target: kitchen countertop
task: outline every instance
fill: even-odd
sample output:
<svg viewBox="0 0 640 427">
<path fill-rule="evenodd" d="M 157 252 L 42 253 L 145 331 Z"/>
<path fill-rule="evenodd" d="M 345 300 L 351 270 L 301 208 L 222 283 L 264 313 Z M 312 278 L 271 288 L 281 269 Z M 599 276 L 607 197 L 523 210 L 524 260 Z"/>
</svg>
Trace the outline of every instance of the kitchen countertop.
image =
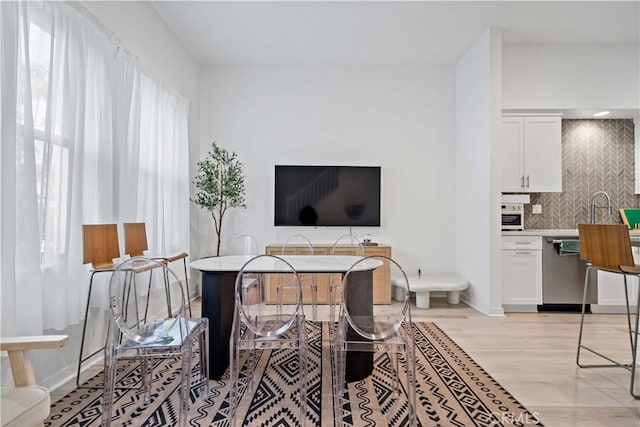
<svg viewBox="0 0 640 427">
<path fill-rule="evenodd" d="M 502 231 L 502 236 L 536 236 L 569 237 L 578 237 L 578 229 L 526 229 L 521 231 Z M 630 237 L 632 246 L 640 246 L 640 230 L 636 229 L 634 230 L 630 230 Z"/>
<path fill-rule="evenodd" d="M 521 231 L 502 231 L 502 236 L 559 236 L 578 237 L 578 229 L 526 229 Z"/>
</svg>

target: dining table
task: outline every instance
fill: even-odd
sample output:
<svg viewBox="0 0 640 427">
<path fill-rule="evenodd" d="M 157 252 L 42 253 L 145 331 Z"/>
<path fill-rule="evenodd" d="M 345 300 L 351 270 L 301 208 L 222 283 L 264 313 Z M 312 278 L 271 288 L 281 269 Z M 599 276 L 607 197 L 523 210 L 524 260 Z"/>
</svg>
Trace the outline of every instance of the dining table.
<svg viewBox="0 0 640 427">
<path fill-rule="evenodd" d="M 202 273 L 202 317 L 209 318 L 209 378 L 217 380 L 221 379 L 229 364 L 229 343 L 235 307 L 235 283 L 238 273 L 246 263 L 255 256 L 249 255 L 230 255 L 202 258 L 191 262 L 190 267 Z M 337 255 L 286 255 L 281 257 L 293 267 L 297 273 L 336 274 L 346 274 L 357 261 L 357 268 L 351 271 L 345 284 L 345 301 L 350 314 L 361 316 L 373 316 L 373 271 L 383 265 L 382 261 L 375 259 L 365 259 L 359 256 Z M 373 372 L 373 353 L 366 351 L 349 351 L 346 356 L 345 377 L 348 382 L 364 379 Z M 258 265 L 252 264 L 251 271 L 258 273 L 270 273 L 285 272 L 283 263 L 267 262 Z M 348 337 L 356 336 L 354 331 L 348 331 Z"/>
</svg>

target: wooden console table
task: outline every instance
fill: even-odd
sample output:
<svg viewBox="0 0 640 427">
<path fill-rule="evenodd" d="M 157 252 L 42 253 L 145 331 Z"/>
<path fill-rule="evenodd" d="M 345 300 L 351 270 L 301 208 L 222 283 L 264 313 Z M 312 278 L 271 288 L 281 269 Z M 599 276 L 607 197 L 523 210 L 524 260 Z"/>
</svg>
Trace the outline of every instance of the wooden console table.
<svg viewBox="0 0 640 427">
<path fill-rule="evenodd" d="M 373 300 L 374 304 L 391 304 L 391 286 L 390 269 L 387 263 L 381 268 L 376 269 L 373 274 Z M 318 304 L 329 304 L 329 287 L 330 283 L 340 283 L 342 279 L 341 274 L 316 274 L 315 278 L 318 289 Z M 307 255 L 307 247 L 300 245 L 286 245 L 284 252 L 282 249 L 283 244 L 270 244 L 266 246 L 266 254 L 275 255 Z M 383 244 L 373 246 L 364 246 L 365 256 L 370 256 L 381 255 L 391 258 L 391 246 Z M 266 290 L 266 298 L 267 302 L 275 304 L 277 302 L 276 283 L 267 283 Z M 314 255 L 330 255 L 334 244 L 313 244 Z M 352 246 L 344 245 L 338 245 L 334 251 L 334 255 L 357 255 L 356 250 Z M 308 287 L 303 290 L 304 303 L 311 304 L 311 299 Z M 307 275 L 301 274 L 300 277 L 302 283 L 312 280 L 312 275 Z"/>
</svg>

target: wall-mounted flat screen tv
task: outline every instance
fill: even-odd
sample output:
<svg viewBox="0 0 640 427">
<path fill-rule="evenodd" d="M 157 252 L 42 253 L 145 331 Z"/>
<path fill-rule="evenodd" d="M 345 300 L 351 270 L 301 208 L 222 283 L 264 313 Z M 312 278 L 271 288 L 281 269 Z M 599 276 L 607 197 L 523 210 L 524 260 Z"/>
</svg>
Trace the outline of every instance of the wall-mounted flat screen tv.
<svg viewBox="0 0 640 427">
<path fill-rule="evenodd" d="M 274 226 L 380 226 L 380 210 L 381 168 L 369 166 L 323 166 L 275 165 L 275 171 Z"/>
</svg>

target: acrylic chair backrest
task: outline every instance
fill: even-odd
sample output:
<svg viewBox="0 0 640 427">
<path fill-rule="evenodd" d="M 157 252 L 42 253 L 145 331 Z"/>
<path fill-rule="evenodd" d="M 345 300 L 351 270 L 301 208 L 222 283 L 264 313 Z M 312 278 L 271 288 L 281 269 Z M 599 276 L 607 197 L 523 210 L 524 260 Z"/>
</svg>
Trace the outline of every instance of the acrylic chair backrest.
<svg viewBox="0 0 640 427">
<path fill-rule="evenodd" d="M 236 277 L 235 287 L 236 309 L 241 321 L 254 333 L 258 336 L 276 336 L 280 335 L 290 328 L 298 314 L 302 314 L 302 291 L 299 278 L 295 270 L 289 262 L 277 256 L 262 254 L 254 257 L 244 264 Z M 264 284 L 275 281 L 279 278 L 286 277 L 287 282 L 297 287 L 297 300 L 289 312 L 280 316 L 272 316 L 264 313 L 273 312 L 273 307 L 266 307 L 266 293 L 263 288 L 259 293 L 258 300 L 246 298 L 243 289 L 247 287 L 246 280 L 252 280 L 258 276 L 259 283 Z"/>
<path fill-rule="evenodd" d="M 364 256 L 364 248 L 362 244 L 357 237 L 350 234 L 346 234 L 339 237 L 334 243 L 331 250 L 331 255 L 341 255 L 345 254 L 359 256 Z"/>
<path fill-rule="evenodd" d="M 253 236 L 246 234 L 242 234 L 233 239 L 231 246 L 231 255 L 257 255 L 261 253 L 257 241 Z"/>
<path fill-rule="evenodd" d="M 580 255 L 581 259 L 589 262 L 594 267 L 611 271 L 620 272 L 619 265 L 629 266 L 633 266 L 634 262 L 631 247 L 628 227 L 623 224 L 579 224 L 579 235 Z"/>
<path fill-rule="evenodd" d="M 363 258 L 352 265 L 344 277 L 342 286 L 343 290 L 341 306 L 340 310 L 347 319 L 352 328 L 360 335 L 371 340 L 382 340 L 396 333 L 404 321 L 411 322 L 409 282 L 404 271 L 398 263 L 392 259 L 381 255 L 376 255 Z M 375 268 L 384 268 L 388 266 L 391 277 L 397 278 L 396 285 L 403 288 L 405 297 L 402 304 L 380 305 L 374 305 L 371 296 L 371 301 L 363 301 L 364 294 L 363 289 L 372 289 L 372 282 Z M 353 301 L 358 302 L 354 305 L 371 304 L 372 308 L 371 314 L 361 315 L 349 312 L 349 307 Z"/>
<path fill-rule="evenodd" d="M 124 230 L 125 248 L 125 253 L 133 257 L 144 256 L 144 251 L 148 250 L 148 244 L 145 223 L 124 223 L 123 226 Z"/>
<path fill-rule="evenodd" d="M 306 237 L 300 234 L 296 234 L 289 237 L 282 246 L 281 251 L 282 255 L 292 254 L 290 253 L 291 249 L 290 246 L 296 246 L 296 254 L 301 255 L 313 255 L 314 251 L 313 246 L 310 240 Z"/>
<path fill-rule="evenodd" d="M 116 224 L 82 224 L 83 240 L 83 264 L 91 264 L 94 269 L 113 267 L 113 260 L 120 257 L 117 226 Z"/>
<path fill-rule="evenodd" d="M 155 344 L 163 346 L 169 345 L 173 342 L 182 342 L 188 333 L 184 327 L 188 324 L 184 321 L 185 305 L 185 295 L 179 279 L 172 270 L 160 261 L 143 257 L 135 257 L 126 260 L 117 265 L 112 274 L 109 284 L 109 302 L 112 319 L 118 329 L 127 339 L 138 343 Z M 151 286 L 150 295 L 146 294 L 149 276 L 139 280 L 146 285 L 138 289 L 136 285 L 136 278 L 149 273 L 155 281 Z M 162 313 L 166 317 L 159 318 L 153 313 Z M 168 307 L 172 313 L 171 317 L 166 316 Z M 154 317 L 146 318 L 147 312 Z"/>
</svg>

